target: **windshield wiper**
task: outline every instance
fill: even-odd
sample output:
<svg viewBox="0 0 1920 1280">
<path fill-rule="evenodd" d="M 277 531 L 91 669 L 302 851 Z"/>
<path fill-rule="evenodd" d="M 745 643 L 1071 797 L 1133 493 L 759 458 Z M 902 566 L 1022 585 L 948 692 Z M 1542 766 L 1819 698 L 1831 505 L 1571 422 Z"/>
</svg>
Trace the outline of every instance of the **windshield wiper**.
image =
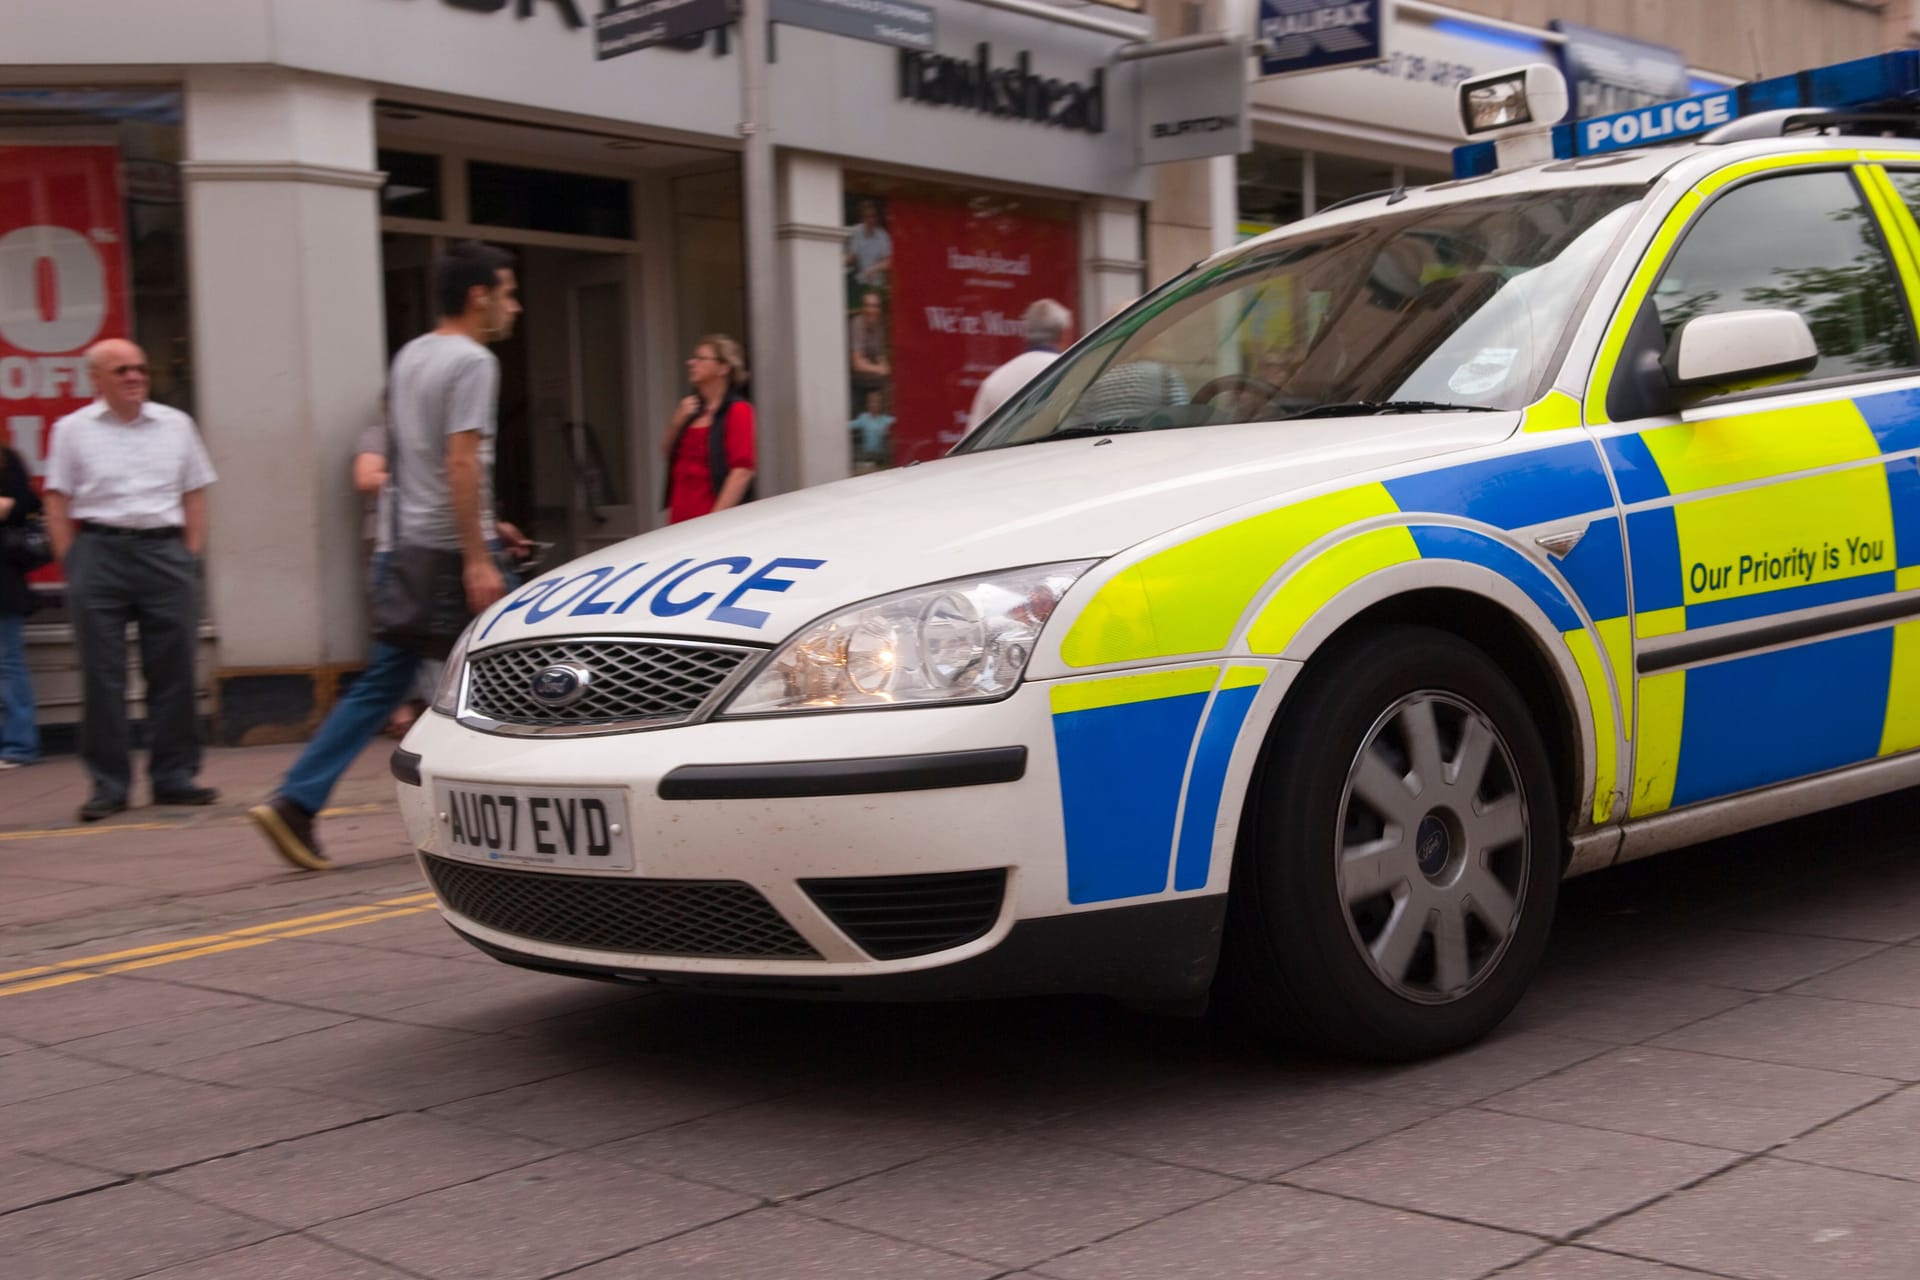
<svg viewBox="0 0 1920 1280">
<path fill-rule="evenodd" d="M 1061 428 L 1050 433 L 1027 440 L 1012 443 L 1020 445 L 1033 444 L 1071 439 L 1105 436 L 1142 430 L 1145 423 L 1129 419 L 1112 419 L 1105 421 Z"/>
<path fill-rule="evenodd" d="M 1289 415 L 1285 420 L 1325 417 L 1382 415 L 1402 413 L 1447 412 L 1493 412 L 1497 411 L 1486 406 L 1423 400 L 1357 400 L 1344 402 L 1324 404 Z"/>
</svg>

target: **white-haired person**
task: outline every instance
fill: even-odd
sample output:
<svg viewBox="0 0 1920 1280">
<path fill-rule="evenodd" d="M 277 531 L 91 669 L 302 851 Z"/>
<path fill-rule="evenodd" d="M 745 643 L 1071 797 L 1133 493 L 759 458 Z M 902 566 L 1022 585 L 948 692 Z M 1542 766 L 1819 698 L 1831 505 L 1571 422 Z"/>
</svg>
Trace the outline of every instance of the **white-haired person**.
<svg viewBox="0 0 1920 1280">
<path fill-rule="evenodd" d="M 1067 344 L 1073 321 L 1072 313 L 1065 305 L 1051 298 L 1042 298 L 1031 304 L 1023 315 L 1023 331 L 1027 346 L 1025 351 L 997 368 L 981 382 L 971 406 L 968 427 L 970 431 L 1055 360 Z"/>
</svg>

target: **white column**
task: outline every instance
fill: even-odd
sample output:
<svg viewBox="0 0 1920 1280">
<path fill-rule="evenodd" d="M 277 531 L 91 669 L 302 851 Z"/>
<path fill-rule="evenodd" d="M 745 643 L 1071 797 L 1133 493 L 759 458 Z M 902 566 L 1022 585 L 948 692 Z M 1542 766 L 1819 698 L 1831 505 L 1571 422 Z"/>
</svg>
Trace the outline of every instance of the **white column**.
<svg viewBox="0 0 1920 1280">
<path fill-rule="evenodd" d="M 366 648 L 360 503 L 348 480 L 353 441 L 378 412 L 384 376 L 379 217 L 371 91 L 365 86 L 282 71 L 208 67 L 190 70 L 186 96 L 186 150 L 191 286 L 200 424 L 220 476 L 210 498 L 209 605 L 219 632 L 219 664 L 223 677 L 266 668 L 309 672 L 362 659 Z"/>
<path fill-rule="evenodd" d="M 1075 333 L 1085 333 L 1145 292 L 1141 215 L 1142 207 L 1138 202 L 1106 198 L 1090 198 L 1081 205 L 1082 312 L 1075 317 Z"/>
<path fill-rule="evenodd" d="M 845 232 L 841 168 L 837 160 L 784 151 L 778 157 L 780 202 L 777 229 L 785 334 L 792 347 L 788 367 L 796 383 L 792 390 L 793 422 L 766 424 L 784 437 L 787 487 L 808 487 L 850 475 L 847 320 L 844 275 Z"/>
</svg>

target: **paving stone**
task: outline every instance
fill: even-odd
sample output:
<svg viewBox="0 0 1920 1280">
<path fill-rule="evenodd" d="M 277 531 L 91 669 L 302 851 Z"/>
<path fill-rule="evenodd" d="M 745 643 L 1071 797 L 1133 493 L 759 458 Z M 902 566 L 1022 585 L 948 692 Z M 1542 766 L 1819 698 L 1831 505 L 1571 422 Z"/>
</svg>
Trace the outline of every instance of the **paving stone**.
<svg viewBox="0 0 1920 1280">
<path fill-rule="evenodd" d="M 129 1073 L 123 1068 L 95 1063 L 54 1050 L 42 1048 L 0 1057 L 0 1106 L 39 1097 L 60 1093 L 125 1077 Z"/>
<path fill-rule="evenodd" d="M 274 1229 L 147 1185 L 133 1184 L 113 1187 L 0 1217 L 0 1274 L 11 1280 L 118 1280 L 227 1251 L 273 1235 Z"/>
<path fill-rule="evenodd" d="M 978 1140 L 994 1131 L 984 1123 L 964 1124 L 934 1120 L 890 1107 L 884 1099 L 838 1091 L 816 1091 L 745 1106 L 662 1128 L 598 1148 L 594 1152 L 770 1199 L 783 1199 L 808 1194 Z"/>
<path fill-rule="evenodd" d="M 662 1057 L 645 1057 L 572 1073 L 435 1107 L 433 1115 L 534 1138 L 568 1148 L 594 1147 L 662 1127 L 737 1108 L 796 1091 L 801 1085 L 771 1074 L 762 1075 L 726 1064 L 713 1065 Z"/>
<path fill-rule="evenodd" d="M 223 953 L 175 963 L 155 971 L 167 981 L 350 1013 L 380 1015 L 421 1001 L 423 992 L 445 996 L 461 990 L 483 991 L 496 979 L 491 970 L 431 957 L 289 940 L 276 942 L 241 953 Z"/>
<path fill-rule="evenodd" d="M 104 977 L 5 997 L 4 1018 L 8 1035 L 45 1045 L 116 1031 L 204 1009 L 241 1006 L 252 1003 L 234 994 L 181 987 L 156 988 L 156 984 L 131 978 Z M 57 953 L 52 959 L 71 958 Z"/>
<path fill-rule="evenodd" d="M 121 1180 L 122 1175 L 97 1171 L 66 1163 L 0 1149 L 0 1215 L 26 1206 L 54 1200 Z"/>
<path fill-rule="evenodd" d="M 1914 1081 L 1920 1080 L 1920 1009 L 1781 994 L 1748 1004 L 1654 1040 L 1656 1046 Z"/>
<path fill-rule="evenodd" d="M 1896 943 L 1920 939 L 1920 876 L 1876 868 L 1847 876 L 1829 885 L 1767 895 L 1759 900 L 1713 912 L 1711 918 L 1727 927 L 1780 933 Z"/>
<path fill-rule="evenodd" d="M 1920 1182 L 1920 1088 L 1911 1088 L 1841 1119 L 1779 1150 L 1776 1156 Z"/>
<path fill-rule="evenodd" d="M 1030 1130 L 1032 1136 L 1069 1141 L 1245 1178 L 1264 1179 L 1432 1117 L 1438 1109 L 1307 1081 L 1282 1071 L 1264 1073 L 1248 1070 L 1200 1077 L 1163 1090 L 1102 1105 Z"/>
<path fill-rule="evenodd" d="M 1237 1184 L 1222 1177 L 1070 1145 L 1010 1136 L 968 1146 L 825 1192 L 797 1204 L 803 1211 L 841 1223 L 1008 1266 L 1025 1266 L 1232 1190 Z"/>
<path fill-rule="evenodd" d="M 1286 1183 L 1512 1230 L 1563 1237 L 1697 1179 L 1740 1158 L 1732 1152 L 1480 1111 L 1460 1110 L 1285 1175 Z"/>
<path fill-rule="evenodd" d="M 411 1114 L 383 1118 L 199 1164 L 161 1179 L 162 1184 L 211 1203 L 292 1228 L 304 1228 L 552 1157 L 557 1149 L 542 1143 Z"/>
<path fill-rule="evenodd" d="M 643 999 L 638 993 L 612 985 L 527 971 L 496 963 L 489 969 L 479 970 L 475 985 L 467 985 L 447 995 L 430 986 L 421 987 L 422 1001 L 394 1007 L 381 1014 L 384 1019 L 412 1024 L 488 1033 L 513 1031 L 550 1018 L 569 1014 L 610 1015 L 611 1011 Z"/>
<path fill-rule="evenodd" d="M 146 1275 L 142 1280 L 408 1280 L 403 1273 L 309 1239 L 287 1235 Z"/>
<path fill-rule="evenodd" d="M 719 1280 L 899 1280 L 967 1280 L 999 1275 L 1000 1268 L 804 1216 L 781 1208 L 767 1208 L 730 1219 L 569 1274 L 568 1280 Z"/>
<path fill-rule="evenodd" d="M 1466 1280 L 1480 1277 L 1541 1247 L 1530 1238 L 1284 1187 L 1254 1186 L 1157 1220 L 1041 1264 L 1034 1273 L 1067 1280 L 1352 1280 L 1356 1277 L 1418 1277 L 1422 1280 Z"/>
<path fill-rule="evenodd" d="M 1589 972 L 1548 971 L 1535 980 L 1519 1006 L 1503 1025 L 1505 1032 L 1531 1031 L 1618 1045 L 1636 1043 L 1738 1006 L 1756 997 L 1751 993 L 1703 984 L 1630 978 Z"/>
<path fill-rule="evenodd" d="M 1796 985 L 1790 991 L 1794 994 L 1920 1008 L 1920 948 L 1894 947 Z"/>
<path fill-rule="evenodd" d="M 371 1103 L 386 1111 L 421 1109 L 566 1074 L 584 1065 L 574 1055 L 560 1053 L 528 1041 L 373 1021 L 354 1021 L 180 1066 L 173 1071 L 197 1079 L 287 1087 Z"/>
<path fill-rule="evenodd" d="M 313 1235 L 422 1275 L 457 1280 L 528 1280 L 598 1261 L 750 1209 L 751 1199 L 590 1155 L 568 1154 L 313 1228 Z"/>
<path fill-rule="evenodd" d="M 1620 1049 L 1486 1101 L 1483 1107 L 1507 1113 L 1750 1152 L 1762 1151 L 1887 1094 L 1895 1085 L 1868 1077 L 1646 1047 Z"/>
<path fill-rule="evenodd" d="M 154 1075 L 137 1075 L 109 1083 L 0 1107 L 0 1130 L 14 1149 L 123 1173 L 157 1172 L 366 1119 L 378 1110 L 365 1104 L 275 1089 L 218 1086 Z"/>
<path fill-rule="evenodd" d="M 1599 1247 L 1751 1280 L 1803 1280 L 1818 1276 L 1844 1277 L 1848 1280 L 1910 1280 L 1920 1272 L 1920 1185 L 1850 1172 L 1763 1158 L 1610 1224 L 1591 1240 Z"/>
<path fill-rule="evenodd" d="M 231 1003 L 145 1023 L 129 1028 L 62 1042 L 61 1050 L 102 1062 L 151 1071 L 276 1041 L 351 1020 L 352 1015 L 297 1007 L 244 998 Z"/>
<path fill-rule="evenodd" d="M 1348 1066 L 1343 1072 L 1343 1083 L 1349 1088 L 1406 1103 L 1430 1106 L 1455 1106 L 1475 1102 L 1605 1052 L 1603 1043 L 1538 1033 L 1501 1030 L 1482 1043 L 1440 1058 L 1394 1067 Z"/>
<path fill-rule="evenodd" d="M 1774 992 L 1879 950 L 1880 944 L 1864 941 L 1709 928 L 1691 920 L 1651 926 L 1640 937 L 1629 937 L 1595 962 L 1609 976 L 1627 976 L 1728 987 L 1753 992 Z"/>
<path fill-rule="evenodd" d="M 1513 1269 L 1498 1273 L 1497 1280 L 1701 1280 L 1704 1273 L 1697 1270 L 1682 1270 L 1661 1264 L 1594 1250 L 1572 1247 L 1555 1247 L 1544 1252 Z"/>
</svg>

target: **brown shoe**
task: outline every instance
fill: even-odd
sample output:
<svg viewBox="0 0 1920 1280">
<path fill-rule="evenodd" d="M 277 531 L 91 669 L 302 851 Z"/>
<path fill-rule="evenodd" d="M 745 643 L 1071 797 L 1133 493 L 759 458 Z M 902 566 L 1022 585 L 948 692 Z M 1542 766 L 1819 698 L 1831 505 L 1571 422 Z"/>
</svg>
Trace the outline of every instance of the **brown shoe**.
<svg viewBox="0 0 1920 1280">
<path fill-rule="evenodd" d="M 285 860 L 302 869 L 320 871 L 332 869 L 334 864 L 323 855 L 313 835 L 313 816 L 283 797 L 277 795 L 249 810 L 249 816 L 271 841 L 277 851 Z"/>
</svg>

